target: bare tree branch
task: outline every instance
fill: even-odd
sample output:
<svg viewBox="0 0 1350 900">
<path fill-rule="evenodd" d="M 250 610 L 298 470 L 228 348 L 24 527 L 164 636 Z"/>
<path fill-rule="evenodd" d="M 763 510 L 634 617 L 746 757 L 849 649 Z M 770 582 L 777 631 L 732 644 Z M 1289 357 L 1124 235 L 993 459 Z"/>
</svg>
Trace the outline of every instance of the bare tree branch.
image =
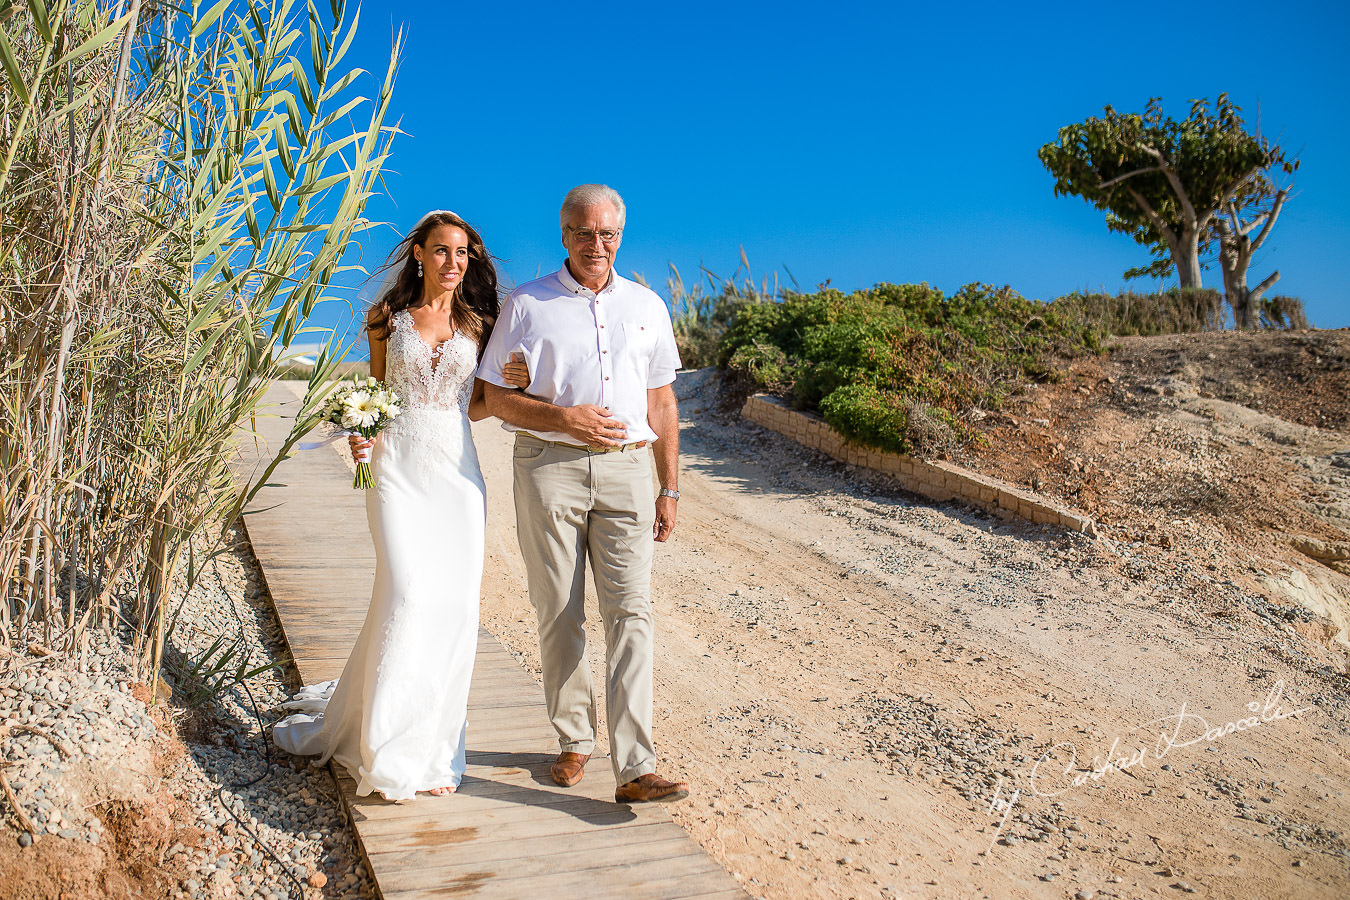
<svg viewBox="0 0 1350 900">
<path fill-rule="evenodd" d="M 1257 165 L 1248 170 L 1247 172 L 1236 179 L 1221 193 L 1220 198 L 1221 203 L 1234 197 L 1239 189 L 1249 180 L 1264 169 L 1266 165 Z"/>
<path fill-rule="evenodd" d="M 1104 190 L 1134 176 L 1163 170 L 1161 166 L 1155 166 L 1133 171 L 1101 183 L 1097 186 L 1099 190 Z"/>
<path fill-rule="evenodd" d="M 1180 246 L 1178 237 L 1173 231 L 1140 193 L 1131 188 L 1127 188 L 1131 196 L 1168 243 L 1174 250 Z"/>
<path fill-rule="evenodd" d="M 1151 146 L 1140 144 L 1137 147 L 1157 160 L 1159 169 L 1167 178 L 1181 204 L 1184 221 L 1193 227 L 1199 227 L 1200 223 L 1189 195 L 1174 168 L 1168 164 L 1161 152 Z"/>
<path fill-rule="evenodd" d="M 1254 303 L 1267 290 L 1280 279 L 1280 272 L 1277 270 L 1273 272 L 1250 292 L 1250 302 Z"/>
<path fill-rule="evenodd" d="M 1251 241 L 1251 249 L 1254 251 L 1260 247 L 1273 227 L 1281 211 L 1288 194 L 1288 189 L 1282 189 L 1277 194 L 1271 209 L 1268 214 L 1262 214 L 1267 216 L 1265 224 L 1259 234 Z M 1255 225 L 1255 221 L 1251 224 Z"/>
<path fill-rule="evenodd" d="M 1268 213 L 1261 213 L 1249 222 L 1242 225 L 1239 229 L 1239 233 L 1245 236 L 1264 222 L 1268 222 Z"/>
</svg>

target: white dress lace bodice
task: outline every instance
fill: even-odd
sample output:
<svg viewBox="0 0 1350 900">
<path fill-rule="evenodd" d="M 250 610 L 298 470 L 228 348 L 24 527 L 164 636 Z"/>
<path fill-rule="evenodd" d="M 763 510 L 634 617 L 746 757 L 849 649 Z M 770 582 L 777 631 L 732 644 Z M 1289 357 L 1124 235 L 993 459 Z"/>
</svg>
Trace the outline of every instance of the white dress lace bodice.
<svg viewBox="0 0 1350 900">
<path fill-rule="evenodd" d="M 467 415 L 477 361 L 477 344 L 461 331 L 435 348 L 426 343 L 417 331 L 411 313 L 405 309 L 394 314 L 390 320 L 390 333 L 387 339 L 385 382 L 401 398 L 404 409 L 458 410 Z"/>
</svg>

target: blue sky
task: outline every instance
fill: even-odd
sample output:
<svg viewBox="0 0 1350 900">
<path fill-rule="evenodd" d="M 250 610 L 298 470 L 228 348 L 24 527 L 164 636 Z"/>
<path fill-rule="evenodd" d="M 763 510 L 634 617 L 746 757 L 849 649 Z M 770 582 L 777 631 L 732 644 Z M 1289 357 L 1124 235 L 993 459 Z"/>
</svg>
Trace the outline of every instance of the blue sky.
<svg viewBox="0 0 1350 900">
<path fill-rule="evenodd" d="M 394 30 L 406 25 L 409 38 L 393 107 L 407 134 L 395 140 L 385 196 L 371 201 L 369 217 L 406 229 L 428 208 L 452 208 L 478 226 L 509 284 L 522 282 L 561 263 L 557 212 L 562 196 L 574 184 L 600 180 L 620 190 L 628 204 L 628 222 L 617 265 L 622 273 L 641 272 L 661 293 L 672 261 L 691 282 L 701 265 L 724 277 L 736 269 L 742 245 L 757 276 L 790 270 L 804 289 L 829 279 L 839 289 L 924 280 L 949 292 L 971 281 L 1009 284 L 1026 296 L 1047 300 L 1075 289 L 1121 289 L 1124 269 L 1148 262 L 1146 250 L 1107 230 L 1102 215 L 1076 197 L 1056 197 L 1035 152 L 1062 126 L 1098 113 L 1106 103 L 1134 112 L 1156 94 L 1172 116 L 1185 117 L 1190 99 L 1227 91 L 1264 133 L 1302 159 L 1294 197 L 1250 272 L 1253 285 L 1277 267 L 1283 278 L 1272 292 L 1300 296 L 1317 327 L 1350 327 L 1350 284 L 1341 273 L 1350 245 L 1350 111 L 1350 14 L 1342 3 L 1284 3 L 1276 16 L 1267 4 L 1193 2 L 1169 6 L 1165 16 L 1097 4 L 710 3 L 654 4 L 367 2 L 350 62 L 382 74 Z M 399 236 L 385 228 L 363 240 L 366 266 L 381 261 Z M 332 303 L 320 318 L 342 328 L 351 312 Z M 1206 274 L 1206 286 L 1221 286 L 1216 268 Z"/>
</svg>

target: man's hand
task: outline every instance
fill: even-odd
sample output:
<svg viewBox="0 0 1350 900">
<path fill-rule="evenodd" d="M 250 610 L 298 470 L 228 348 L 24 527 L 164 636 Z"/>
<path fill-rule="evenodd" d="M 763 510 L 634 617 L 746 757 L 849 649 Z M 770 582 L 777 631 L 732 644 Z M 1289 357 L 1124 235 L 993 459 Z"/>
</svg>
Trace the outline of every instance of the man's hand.
<svg viewBox="0 0 1350 900">
<path fill-rule="evenodd" d="M 510 355 L 510 361 L 503 366 L 502 377 L 515 388 L 526 391 L 530 386 L 531 378 L 528 369 L 528 364 L 522 352 L 514 350 Z"/>
<path fill-rule="evenodd" d="M 652 450 L 657 477 L 662 489 L 678 490 L 678 461 L 679 427 L 677 401 L 671 384 L 662 387 L 648 390 L 648 423 L 658 436 Z M 676 519 L 676 499 L 668 496 L 658 495 L 655 507 L 654 539 L 659 542 L 665 542 L 674 530 Z"/>
<path fill-rule="evenodd" d="M 665 542 L 673 532 L 676 520 L 677 501 L 673 498 L 666 496 L 657 496 L 655 508 L 655 520 L 653 530 L 654 539 L 658 542 Z"/>
<path fill-rule="evenodd" d="M 563 414 L 565 426 L 564 431 L 584 445 L 594 447 L 621 446 L 626 436 L 626 426 L 619 420 L 610 415 L 608 408 L 590 404 L 584 404 L 563 410 Z"/>
</svg>

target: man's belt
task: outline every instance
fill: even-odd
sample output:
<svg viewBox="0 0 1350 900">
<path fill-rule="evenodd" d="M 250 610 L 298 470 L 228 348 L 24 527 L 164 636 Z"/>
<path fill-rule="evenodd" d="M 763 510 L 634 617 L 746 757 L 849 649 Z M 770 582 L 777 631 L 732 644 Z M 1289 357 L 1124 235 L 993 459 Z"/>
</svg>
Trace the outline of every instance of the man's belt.
<svg viewBox="0 0 1350 900">
<path fill-rule="evenodd" d="M 642 441 L 616 446 L 609 446 L 595 447 L 545 439 L 526 431 L 518 431 L 517 435 L 522 435 L 550 446 L 554 446 L 593 453 L 600 453 L 619 452 L 646 447 L 649 441 Z"/>
</svg>

